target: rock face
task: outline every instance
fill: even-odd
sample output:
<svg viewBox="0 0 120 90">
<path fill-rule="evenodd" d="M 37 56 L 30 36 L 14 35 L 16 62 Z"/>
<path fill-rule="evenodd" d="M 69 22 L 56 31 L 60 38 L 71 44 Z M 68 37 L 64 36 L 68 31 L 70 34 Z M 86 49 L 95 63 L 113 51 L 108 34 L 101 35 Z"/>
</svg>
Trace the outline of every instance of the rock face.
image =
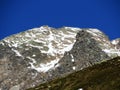
<svg viewBox="0 0 120 90">
<path fill-rule="evenodd" d="M 114 57 L 119 56 L 120 56 L 120 40 L 118 39 L 114 41 L 110 42 L 110 41 L 106 35 L 100 31 L 96 29 L 84 29 L 69 27 L 65 27 L 57 29 L 46 26 L 43 26 L 39 28 L 36 28 L 19 33 L 6 38 L 0 41 L 0 89 L 3 90 L 12 90 L 15 86 L 19 86 L 20 90 L 24 90 L 28 88 L 33 87 L 41 83 L 43 83 L 51 80 L 57 77 L 60 77 L 66 75 L 75 71 L 78 71 L 82 69 L 97 63 L 99 63 L 103 60 L 107 60 Z M 114 43 L 117 42 L 117 44 Z"/>
</svg>

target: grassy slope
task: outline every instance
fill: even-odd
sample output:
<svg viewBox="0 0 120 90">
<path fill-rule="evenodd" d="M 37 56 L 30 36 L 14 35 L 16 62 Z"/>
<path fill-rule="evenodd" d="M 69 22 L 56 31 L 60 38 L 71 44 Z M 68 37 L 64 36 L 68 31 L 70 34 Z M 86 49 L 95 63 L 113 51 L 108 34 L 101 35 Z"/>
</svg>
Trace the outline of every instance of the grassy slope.
<svg viewBox="0 0 120 90">
<path fill-rule="evenodd" d="M 120 90 L 120 57 L 116 57 L 118 58 L 115 58 L 111 60 L 104 62 L 103 62 L 100 64 L 93 65 L 92 67 L 89 67 L 81 71 L 78 71 L 67 76 L 62 78 L 56 79 L 48 83 L 42 84 L 34 88 L 28 89 L 29 90 L 78 90 L 78 88 L 83 88 L 83 90 Z"/>
</svg>

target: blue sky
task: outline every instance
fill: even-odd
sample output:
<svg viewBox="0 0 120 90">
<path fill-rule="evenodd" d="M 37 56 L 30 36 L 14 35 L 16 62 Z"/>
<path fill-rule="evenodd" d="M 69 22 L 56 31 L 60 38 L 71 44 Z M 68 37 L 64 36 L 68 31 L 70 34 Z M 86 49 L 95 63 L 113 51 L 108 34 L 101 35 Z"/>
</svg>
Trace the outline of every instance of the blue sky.
<svg viewBox="0 0 120 90">
<path fill-rule="evenodd" d="M 85 28 L 97 28 L 101 30 L 109 36 L 111 40 L 116 38 L 120 37 L 120 0 L 0 0 L 0 39 L 1 39 L 12 34 L 13 34 L 29 29 L 36 27 L 39 27 L 43 25 L 47 25 L 49 26 L 58 28 L 63 26 L 67 26 Z"/>
</svg>

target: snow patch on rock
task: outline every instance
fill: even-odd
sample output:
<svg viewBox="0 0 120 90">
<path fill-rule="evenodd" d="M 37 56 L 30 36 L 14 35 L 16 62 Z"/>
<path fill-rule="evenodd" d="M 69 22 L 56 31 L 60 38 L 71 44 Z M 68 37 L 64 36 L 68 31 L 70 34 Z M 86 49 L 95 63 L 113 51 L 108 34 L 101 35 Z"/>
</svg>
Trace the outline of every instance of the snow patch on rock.
<svg viewBox="0 0 120 90">
<path fill-rule="evenodd" d="M 115 49 L 104 49 L 103 51 L 109 55 L 110 56 L 115 55 L 120 56 L 120 51 Z"/>
<path fill-rule="evenodd" d="M 49 62 L 45 63 L 42 63 L 37 66 L 34 65 L 34 63 L 30 63 L 31 65 L 31 69 L 33 69 L 39 72 L 44 72 L 44 73 L 50 70 L 51 69 L 55 69 L 56 67 L 54 66 L 58 63 L 59 59 L 56 59 Z"/>
</svg>

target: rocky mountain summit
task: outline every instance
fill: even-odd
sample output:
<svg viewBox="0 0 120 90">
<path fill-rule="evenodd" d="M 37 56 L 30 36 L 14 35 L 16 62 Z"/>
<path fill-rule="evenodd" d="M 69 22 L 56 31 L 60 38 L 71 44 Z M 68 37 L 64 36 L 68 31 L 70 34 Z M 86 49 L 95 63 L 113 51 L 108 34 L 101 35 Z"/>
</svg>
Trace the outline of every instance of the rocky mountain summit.
<svg viewBox="0 0 120 90">
<path fill-rule="evenodd" d="M 97 29 L 88 28 L 84 29 L 79 28 L 67 27 L 59 28 L 57 29 L 46 26 L 43 26 L 39 28 L 34 28 L 14 35 L 7 37 L 4 39 L 0 41 L 0 90 L 24 90 L 52 80 L 55 78 L 64 76 L 74 72 L 101 62 L 105 60 L 108 60 L 115 57 L 120 56 L 120 39 L 118 39 L 111 41 L 109 39 L 104 33 Z"/>
</svg>

